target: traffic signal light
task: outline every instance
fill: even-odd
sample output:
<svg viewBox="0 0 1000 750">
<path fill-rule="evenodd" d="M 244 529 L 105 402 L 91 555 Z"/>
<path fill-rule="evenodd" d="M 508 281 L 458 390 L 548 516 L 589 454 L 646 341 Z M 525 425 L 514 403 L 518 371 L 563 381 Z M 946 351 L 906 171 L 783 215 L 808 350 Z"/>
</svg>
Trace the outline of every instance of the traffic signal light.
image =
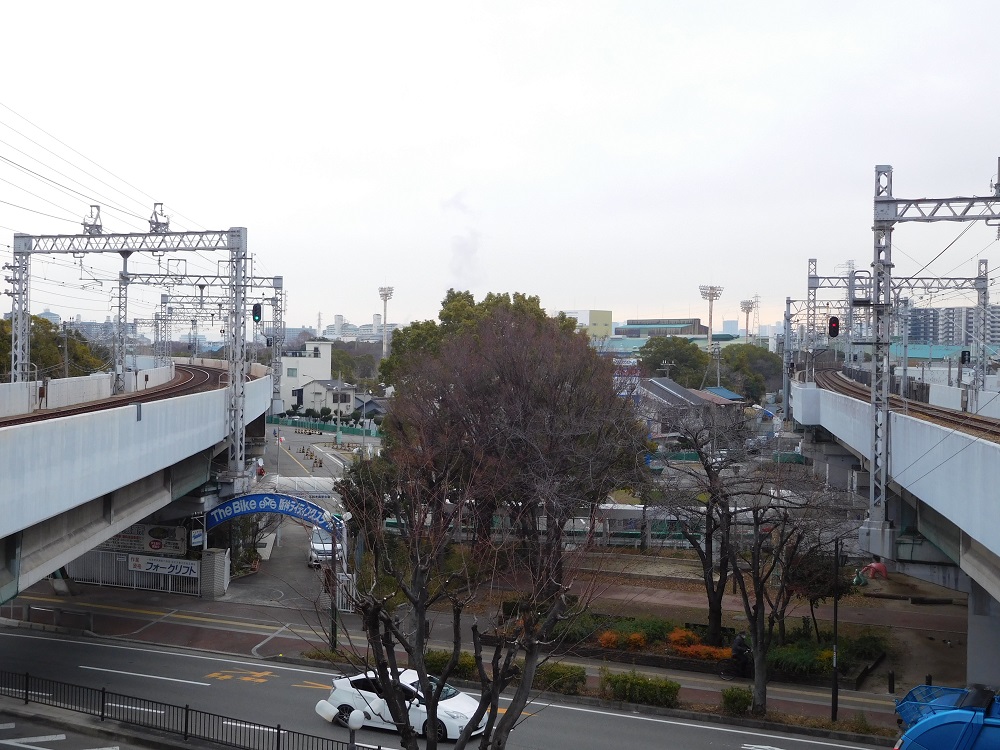
<svg viewBox="0 0 1000 750">
<path fill-rule="evenodd" d="M 262 307 L 261 303 L 255 303 L 252 308 L 252 318 L 255 323 L 261 322 L 262 318 Z"/>
<path fill-rule="evenodd" d="M 836 316 L 832 316 L 829 318 L 828 331 L 828 337 L 833 338 L 839 336 L 839 318 Z"/>
</svg>

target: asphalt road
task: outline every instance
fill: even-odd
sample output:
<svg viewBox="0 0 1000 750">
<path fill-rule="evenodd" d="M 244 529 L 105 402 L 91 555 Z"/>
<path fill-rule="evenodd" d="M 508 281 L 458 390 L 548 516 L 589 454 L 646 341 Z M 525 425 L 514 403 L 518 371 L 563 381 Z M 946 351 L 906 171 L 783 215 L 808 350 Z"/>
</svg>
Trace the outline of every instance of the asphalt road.
<svg viewBox="0 0 1000 750">
<path fill-rule="evenodd" d="M 333 671 L 167 648 L 108 643 L 35 633 L 0 632 L 0 661 L 6 671 L 27 672 L 37 676 L 178 705 L 190 704 L 194 708 L 230 717 L 346 741 L 347 730 L 324 722 L 313 712 L 316 701 L 327 696 Z M 615 747 L 644 748 L 673 747 L 694 750 L 796 750 L 800 748 L 870 748 L 874 746 L 795 736 L 702 722 L 574 705 L 537 702 L 529 705 L 508 745 L 515 750 L 604 750 Z M 398 747 L 398 738 L 389 732 L 362 729 L 357 740 L 375 746 Z"/>
<path fill-rule="evenodd" d="M 21 750 L 137 750 L 142 745 L 118 742 L 104 743 L 91 735 L 62 729 L 53 730 L 49 724 L 43 721 L 26 719 L 5 713 L 3 703 L 0 701 L 0 750 L 8 748 L 17 748 Z"/>
</svg>

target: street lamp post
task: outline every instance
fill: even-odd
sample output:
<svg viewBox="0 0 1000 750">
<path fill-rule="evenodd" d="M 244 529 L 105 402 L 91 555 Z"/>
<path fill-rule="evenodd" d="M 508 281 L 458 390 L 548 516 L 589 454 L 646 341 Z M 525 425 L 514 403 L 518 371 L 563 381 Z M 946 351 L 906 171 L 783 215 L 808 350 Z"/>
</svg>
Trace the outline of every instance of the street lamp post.
<svg viewBox="0 0 1000 750">
<path fill-rule="evenodd" d="M 338 629 L 339 607 L 338 603 L 339 583 L 339 566 L 344 566 L 346 571 L 347 539 L 346 530 L 346 523 L 353 517 L 349 511 L 339 518 L 335 517 L 330 511 L 326 511 L 323 516 L 333 530 L 331 537 L 331 561 L 328 570 L 330 574 L 331 614 L 330 647 L 331 651 L 335 651 L 338 646 Z M 340 537 L 343 539 L 339 559 L 337 552 Z"/>
<path fill-rule="evenodd" d="M 361 435 L 362 439 L 361 454 L 362 460 L 366 460 L 366 437 L 365 416 L 367 409 L 368 401 L 364 398 L 367 396 L 369 401 L 372 393 L 370 389 L 362 393 L 361 418 Z"/>
<path fill-rule="evenodd" d="M 833 674 L 831 690 L 831 721 L 836 722 L 838 713 L 839 688 L 838 679 L 838 609 L 839 587 L 840 543 L 839 537 L 834 542 L 834 563 L 833 602 L 833 645 L 832 668 Z"/>
<path fill-rule="evenodd" d="M 357 750 L 356 737 L 356 731 L 363 726 L 365 718 L 364 712 L 358 709 L 354 709 L 350 714 L 348 719 L 349 737 L 349 741 L 348 750 Z"/>
</svg>

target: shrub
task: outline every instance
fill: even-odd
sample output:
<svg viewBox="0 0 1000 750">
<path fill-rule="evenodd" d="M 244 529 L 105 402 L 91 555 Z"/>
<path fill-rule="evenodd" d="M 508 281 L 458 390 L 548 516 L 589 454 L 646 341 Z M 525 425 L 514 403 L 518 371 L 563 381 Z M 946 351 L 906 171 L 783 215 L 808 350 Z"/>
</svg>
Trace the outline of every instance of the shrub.
<svg viewBox="0 0 1000 750">
<path fill-rule="evenodd" d="M 815 656 L 818 666 L 818 671 L 823 672 L 832 672 L 833 666 L 833 649 L 823 649 L 816 652 Z"/>
<path fill-rule="evenodd" d="M 722 690 L 722 712 L 730 715 L 741 716 L 748 714 L 752 706 L 753 697 L 753 693 L 750 688 L 742 687 L 730 687 Z"/>
<path fill-rule="evenodd" d="M 872 661 L 887 649 L 887 640 L 884 635 L 870 632 L 855 636 L 840 636 L 840 649 L 845 658 Z"/>
<path fill-rule="evenodd" d="M 646 647 L 647 643 L 646 635 L 641 632 L 635 632 L 628 635 L 627 642 L 628 648 L 634 650 L 640 650 Z"/>
<path fill-rule="evenodd" d="M 651 616 L 635 617 L 631 624 L 633 631 L 642 633 L 646 636 L 647 643 L 662 642 L 666 641 L 668 635 L 673 629 L 673 624 L 669 621 L 659 617 Z"/>
<path fill-rule="evenodd" d="M 617 648 L 619 640 L 619 633 L 609 630 L 601 633 L 598 639 L 599 644 L 604 648 Z"/>
<path fill-rule="evenodd" d="M 580 643 L 592 638 L 594 634 L 608 627 L 608 617 L 601 615 L 596 615 L 586 612 L 580 614 L 561 621 L 556 625 L 554 632 L 555 636 L 562 639 L 567 643 Z"/>
<path fill-rule="evenodd" d="M 860 734 L 873 734 L 875 729 L 873 725 L 868 719 L 864 712 L 858 712 L 843 722 L 844 728 L 848 731 Z"/>
<path fill-rule="evenodd" d="M 669 634 L 668 638 L 670 645 L 675 647 L 682 646 L 689 646 L 699 643 L 700 639 L 693 631 L 682 628 L 676 628 Z"/>
<path fill-rule="evenodd" d="M 716 660 L 728 658 L 732 655 L 731 649 L 726 647 L 717 647 L 700 644 L 694 644 L 687 646 L 678 646 L 674 648 L 678 654 L 688 658 L 707 660 Z"/>
<path fill-rule="evenodd" d="M 556 662 L 545 662 L 538 665 L 532 685 L 533 689 L 553 691 L 568 695 L 578 695 L 586 684 L 586 669 L 582 666 Z"/>
<path fill-rule="evenodd" d="M 428 650 L 423 658 L 428 674 L 441 675 L 451 656 L 451 652 L 444 650 Z M 459 660 L 449 678 L 465 679 L 469 680 L 476 679 L 477 675 L 475 659 L 471 653 L 461 652 L 459 656 Z"/>
<path fill-rule="evenodd" d="M 604 696 L 614 700 L 673 708 L 677 707 L 680 684 L 663 678 L 652 678 L 637 674 L 634 670 L 624 673 L 612 673 L 605 668 L 601 668 L 601 691 Z"/>
<path fill-rule="evenodd" d="M 819 649 L 813 645 L 801 643 L 773 648 L 768 651 L 767 660 L 769 667 L 787 674 L 800 675 L 802 676 L 820 674 L 824 673 L 824 666 L 819 656 Z M 828 663 L 825 669 L 830 669 Z"/>
</svg>

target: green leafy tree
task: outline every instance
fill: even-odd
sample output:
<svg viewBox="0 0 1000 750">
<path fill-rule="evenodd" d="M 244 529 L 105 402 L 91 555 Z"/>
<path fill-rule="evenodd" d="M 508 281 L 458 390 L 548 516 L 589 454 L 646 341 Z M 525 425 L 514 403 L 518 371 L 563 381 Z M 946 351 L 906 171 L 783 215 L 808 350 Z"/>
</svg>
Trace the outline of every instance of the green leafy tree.
<svg viewBox="0 0 1000 750">
<path fill-rule="evenodd" d="M 431 320 L 417 322 L 393 332 L 391 355 L 380 363 L 379 370 L 381 382 L 392 385 L 397 379 L 401 361 L 412 352 L 436 352 L 447 337 L 471 330 L 481 321 L 496 310 L 506 309 L 539 321 L 548 319 L 538 297 L 516 293 L 488 293 L 481 302 L 476 302 L 471 292 L 449 289 L 443 301 L 438 317 L 439 322 Z M 561 330 L 570 332 L 575 331 L 575 322 L 561 314 L 555 318 Z"/>
<path fill-rule="evenodd" d="M 692 342 L 680 337 L 651 337 L 639 351 L 639 361 L 648 377 L 656 377 L 666 375 L 685 388 L 699 388 L 711 360 L 710 356 Z"/>
<path fill-rule="evenodd" d="M 46 319 L 32 316 L 30 332 L 30 356 L 32 364 L 36 366 L 38 378 L 62 378 L 68 369 L 70 377 L 83 376 L 108 370 L 110 354 L 105 347 L 92 344 L 77 331 L 69 331 L 64 335 L 63 331 Z M 6 381 L 10 380 L 12 321 L 0 319 L 0 379 Z M 35 376 L 35 368 L 31 368 L 31 377 Z M 65 358 L 68 349 L 68 364 Z"/>
<path fill-rule="evenodd" d="M 355 378 L 355 358 L 345 350 L 335 347 L 331 350 L 331 363 L 332 377 L 340 379 L 346 382 L 353 382 Z"/>
<path fill-rule="evenodd" d="M 748 344 L 734 344 L 721 349 L 722 365 L 724 369 L 723 382 L 726 386 L 744 396 L 749 402 L 760 403 L 767 391 L 776 391 L 781 387 L 782 377 L 782 357 L 757 346 Z"/>
</svg>

